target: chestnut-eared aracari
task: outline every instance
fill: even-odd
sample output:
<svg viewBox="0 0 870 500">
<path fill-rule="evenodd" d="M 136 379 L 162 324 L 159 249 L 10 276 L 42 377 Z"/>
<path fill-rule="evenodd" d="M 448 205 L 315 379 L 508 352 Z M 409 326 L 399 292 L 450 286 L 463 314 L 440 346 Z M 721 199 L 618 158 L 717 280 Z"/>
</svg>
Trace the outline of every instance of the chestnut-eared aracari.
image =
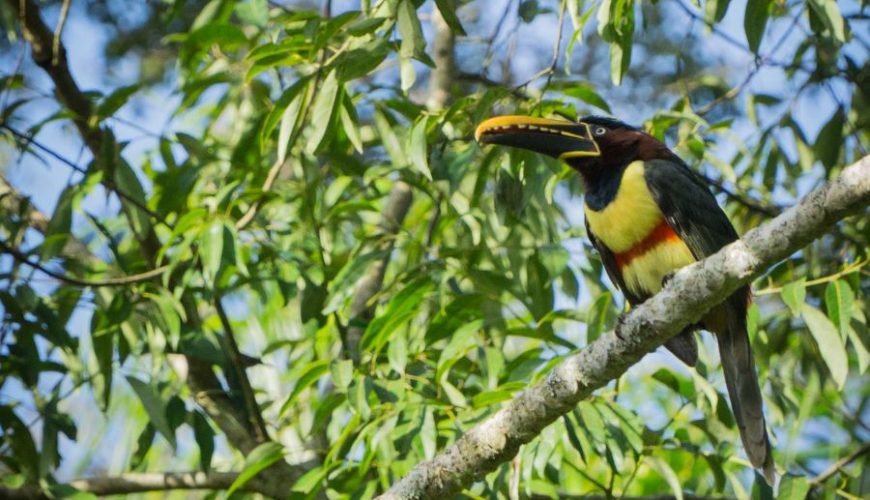
<svg viewBox="0 0 870 500">
<path fill-rule="evenodd" d="M 522 116 L 500 116 L 484 121 L 475 132 L 477 142 L 522 148 L 562 160 L 579 173 L 584 185 L 586 232 L 599 254 L 610 279 L 624 294 L 630 305 L 639 304 L 660 290 L 665 279 L 678 269 L 712 254 L 739 237 L 702 179 L 660 141 L 643 131 L 613 119 L 593 116 L 574 122 Z M 693 325 L 667 342 L 666 347 L 685 363 L 694 367 L 698 355 L 694 329 L 701 327 L 716 334 L 728 391 L 744 447 L 753 466 L 762 470 L 769 483 L 773 481 L 773 460 L 762 411 L 763 402 L 746 328 L 746 316 L 750 295 L 749 286 L 744 286 L 707 314 L 698 325 Z"/>
</svg>

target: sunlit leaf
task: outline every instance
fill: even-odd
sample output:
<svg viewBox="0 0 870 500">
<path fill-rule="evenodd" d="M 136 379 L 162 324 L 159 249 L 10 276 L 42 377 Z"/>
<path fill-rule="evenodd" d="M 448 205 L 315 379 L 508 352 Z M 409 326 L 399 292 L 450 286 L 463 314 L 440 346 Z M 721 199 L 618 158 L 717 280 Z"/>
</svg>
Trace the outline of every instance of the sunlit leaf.
<svg viewBox="0 0 870 500">
<path fill-rule="evenodd" d="M 848 371 L 848 361 L 843 340 L 840 336 L 835 325 L 819 310 L 805 303 L 800 311 L 817 345 L 822 358 L 830 371 L 838 388 L 842 389 L 845 383 Z"/>
<path fill-rule="evenodd" d="M 284 450 L 282 445 L 278 443 L 270 441 L 262 444 L 258 446 L 247 455 L 243 468 L 236 479 L 231 485 L 227 491 L 227 495 L 231 495 L 235 491 L 243 486 L 261 471 L 283 458 Z"/>
<path fill-rule="evenodd" d="M 167 439 L 174 450 L 176 446 L 176 441 L 175 434 L 168 422 L 165 403 L 154 387 L 132 376 L 127 375 L 126 379 L 142 403 L 145 410 L 149 417 L 151 423 L 157 431 Z"/>
</svg>

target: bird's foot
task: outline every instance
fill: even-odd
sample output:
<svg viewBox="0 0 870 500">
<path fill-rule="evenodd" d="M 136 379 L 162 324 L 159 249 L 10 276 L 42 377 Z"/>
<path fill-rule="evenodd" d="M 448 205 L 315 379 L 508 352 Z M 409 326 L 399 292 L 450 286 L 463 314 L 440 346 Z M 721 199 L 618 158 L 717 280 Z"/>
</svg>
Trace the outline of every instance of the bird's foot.
<svg viewBox="0 0 870 500">
<path fill-rule="evenodd" d="M 669 281 L 671 281 L 675 274 L 675 272 L 669 272 L 663 276 L 661 283 L 662 289 L 666 286 Z"/>
</svg>

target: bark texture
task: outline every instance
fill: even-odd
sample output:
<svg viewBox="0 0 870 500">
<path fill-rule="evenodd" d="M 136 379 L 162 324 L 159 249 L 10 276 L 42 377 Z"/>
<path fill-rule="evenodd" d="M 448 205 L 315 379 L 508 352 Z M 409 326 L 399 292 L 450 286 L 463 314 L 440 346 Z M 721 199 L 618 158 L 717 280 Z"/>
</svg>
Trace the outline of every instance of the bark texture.
<svg viewBox="0 0 870 500">
<path fill-rule="evenodd" d="M 870 201 L 870 155 L 843 170 L 838 178 L 810 193 L 795 206 L 706 259 L 681 269 L 661 292 L 630 312 L 620 326 L 619 337 L 612 333 L 603 335 L 578 354 L 567 359 L 553 369 L 543 381 L 522 392 L 504 408 L 468 432 L 456 442 L 430 460 L 419 464 L 380 498 L 399 499 L 447 498 L 512 458 L 520 447 L 538 435 L 542 429 L 573 408 L 594 391 L 622 374 L 631 366 L 686 326 L 699 320 L 707 310 L 778 262 L 828 231 L 841 219 L 857 213 L 867 214 Z"/>
</svg>

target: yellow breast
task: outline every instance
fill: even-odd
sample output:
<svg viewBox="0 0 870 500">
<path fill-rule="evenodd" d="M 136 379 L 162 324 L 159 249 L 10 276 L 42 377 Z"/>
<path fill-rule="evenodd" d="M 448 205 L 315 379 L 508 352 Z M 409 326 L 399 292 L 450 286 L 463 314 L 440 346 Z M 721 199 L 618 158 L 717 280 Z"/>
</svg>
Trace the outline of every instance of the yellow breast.
<svg viewBox="0 0 870 500">
<path fill-rule="evenodd" d="M 664 216 L 650 193 L 644 178 L 644 164 L 639 161 L 630 164 L 626 169 L 614 200 L 599 212 L 585 206 L 585 214 L 590 229 L 598 240 L 615 254 L 621 254 L 636 248 L 661 223 Z M 681 239 L 675 238 L 662 241 L 634 256 L 619 269 L 626 287 L 634 294 L 641 297 L 652 295 L 661 289 L 662 279 L 668 274 L 695 261 L 694 257 L 688 247 Z"/>
<path fill-rule="evenodd" d="M 596 237 L 614 253 L 627 251 L 646 237 L 649 232 L 657 226 L 663 216 L 648 188 L 644 176 L 644 164 L 640 161 L 635 161 L 626 168 L 615 198 L 603 210 L 595 211 L 585 205 L 585 214 L 589 227 Z"/>
<path fill-rule="evenodd" d="M 682 240 L 675 239 L 663 242 L 633 260 L 620 270 L 625 286 L 633 293 L 638 296 L 643 297 L 657 293 L 661 289 L 663 278 L 668 274 L 695 261 L 694 256 Z"/>
</svg>

